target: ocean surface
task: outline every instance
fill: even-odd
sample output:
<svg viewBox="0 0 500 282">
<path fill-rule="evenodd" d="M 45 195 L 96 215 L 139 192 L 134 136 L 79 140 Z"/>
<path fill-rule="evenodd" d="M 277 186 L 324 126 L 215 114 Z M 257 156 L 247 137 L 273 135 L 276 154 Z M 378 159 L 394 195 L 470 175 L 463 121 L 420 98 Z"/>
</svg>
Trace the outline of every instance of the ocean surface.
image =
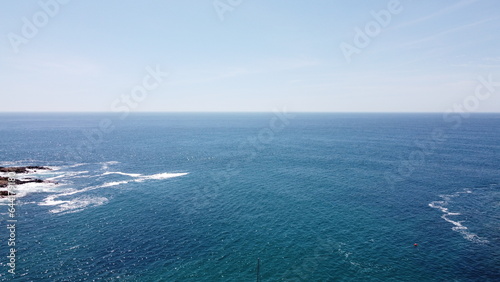
<svg viewBox="0 0 500 282">
<path fill-rule="evenodd" d="M 99 113 L 77 114 L 0 114 L 0 166 L 46 165 L 53 169 L 16 177 L 35 177 L 58 182 L 17 185 L 15 245 L 16 251 L 15 274 L 10 274 L 7 220 L 9 216 L 6 198 L 1 199 L 0 212 L 0 281 L 390 281 L 500 281 L 500 114 L 475 114 L 470 116 L 431 114 L 291 114 L 278 112 L 254 114 L 131 114 L 127 116 Z"/>
</svg>

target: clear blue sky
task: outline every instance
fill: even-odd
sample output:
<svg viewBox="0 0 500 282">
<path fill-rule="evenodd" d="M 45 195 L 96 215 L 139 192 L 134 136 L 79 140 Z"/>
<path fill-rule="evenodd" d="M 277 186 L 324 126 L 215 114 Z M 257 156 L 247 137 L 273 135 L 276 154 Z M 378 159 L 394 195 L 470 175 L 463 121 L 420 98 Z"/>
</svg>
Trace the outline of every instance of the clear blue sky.
<svg viewBox="0 0 500 282">
<path fill-rule="evenodd" d="M 391 18 L 379 31 L 372 29 L 373 38 L 347 60 L 340 47 L 343 42 L 355 47 L 356 28 L 365 29 L 366 25 L 375 20 L 370 11 L 388 10 L 389 0 L 358 1 L 296 0 L 221 0 L 127 1 L 66 0 L 45 12 L 39 3 L 52 2 L 48 0 L 2 1 L 0 12 L 0 88 L 0 112 L 15 111 L 111 111 L 114 101 L 130 94 L 134 87 L 142 85 L 148 66 L 170 74 L 133 107 L 133 111 L 267 111 L 286 106 L 289 111 L 327 112 L 444 112 L 474 94 L 480 76 L 500 82 L 500 0 L 429 1 L 400 0 L 397 14 L 389 11 Z M 476 107 L 478 112 L 500 112 L 500 86 L 497 82 L 496 91 Z M 38 25 L 36 32 L 30 31 L 23 18 Z M 213 4 L 218 2 L 219 14 Z"/>
</svg>

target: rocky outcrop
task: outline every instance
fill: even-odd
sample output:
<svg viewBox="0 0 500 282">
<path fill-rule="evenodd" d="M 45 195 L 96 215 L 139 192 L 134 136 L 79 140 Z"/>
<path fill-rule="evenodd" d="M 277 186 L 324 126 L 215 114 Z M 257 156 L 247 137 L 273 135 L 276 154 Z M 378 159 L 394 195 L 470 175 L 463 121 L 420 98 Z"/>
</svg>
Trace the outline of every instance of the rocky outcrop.
<svg viewBox="0 0 500 282">
<path fill-rule="evenodd" d="M 0 190 L 0 197 L 3 197 L 11 195 L 15 195 L 15 193 L 11 194 L 8 194 L 10 193 L 6 190 L 2 190 L 1 192 Z"/>
<path fill-rule="evenodd" d="M 28 183 L 45 183 L 46 181 L 40 179 L 30 178 L 26 178 L 22 180 L 19 179 L 15 179 L 15 183 L 16 185 L 20 185 Z M 0 177 L 0 188 L 7 187 L 8 185 L 8 177 Z"/>
<path fill-rule="evenodd" d="M 0 167 L 0 172 L 6 173 L 13 172 L 17 174 L 24 174 L 36 172 L 38 170 L 52 170 L 46 167 L 40 166 L 26 166 L 24 167 Z M 33 178 L 27 178 L 19 179 L 15 178 L 15 185 L 22 185 L 28 183 L 47 183 L 51 181 L 46 181 L 41 179 Z M 7 176 L 0 176 L 0 188 L 6 188 L 9 184 Z M 9 195 L 8 191 L 4 190 L 0 190 L 0 197 L 4 197 Z M 14 195 L 16 194 L 9 194 Z"/>
<path fill-rule="evenodd" d="M 0 167 L 0 172 L 8 173 L 9 172 L 13 172 L 17 174 L 26 173 L 35 172 L 38 170 L 51 170 L 50 168 L 41 166 L 25 166 L 23 167 Z"/>
</svg>

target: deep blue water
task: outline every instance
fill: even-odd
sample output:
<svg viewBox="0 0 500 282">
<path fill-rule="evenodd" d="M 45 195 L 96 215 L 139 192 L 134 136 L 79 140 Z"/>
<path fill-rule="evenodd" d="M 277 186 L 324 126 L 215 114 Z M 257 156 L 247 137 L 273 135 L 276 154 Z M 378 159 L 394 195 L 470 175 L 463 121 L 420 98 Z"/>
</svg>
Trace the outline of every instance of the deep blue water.
<svg viewBox="0 0 500 282">
<path fill-rule="evenodd" d="M 8 230 L 0 227 L 1 281 L 81 281 L 85 280 L 148 281 L 256 281 L 259 258 L 261 281 L 495 281 L 500 275 L 500 115 L 480 114 L 446 121 L 441 114 L 300 114 L 279 117 L 272 113 L 252 114 L 133 114 L 123 119 L 113 114 L 0 114 L 0 166 L 49 165 L 55 170 L 31 175 L 60 183 L 18 186 L 16 242 L 16 275 L 7 272 Z M 7 207 L 4 202 L 0 209 L 3 226 L 7 224 Z"/>
</svg>

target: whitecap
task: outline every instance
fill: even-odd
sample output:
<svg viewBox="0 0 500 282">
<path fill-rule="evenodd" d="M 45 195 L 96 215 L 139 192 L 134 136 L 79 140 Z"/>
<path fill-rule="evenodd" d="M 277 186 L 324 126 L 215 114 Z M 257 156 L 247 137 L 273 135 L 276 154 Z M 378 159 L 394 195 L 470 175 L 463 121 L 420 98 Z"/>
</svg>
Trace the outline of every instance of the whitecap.
<svg viewBox="0 0 500 282">
<path fill-rule="evenodd" d="M 101 175 L 103 176 L 112 174 L 125 175 L 125 176 L 138 177 L 142 175 L 138 173 L 132 173 L 116 172 L 106 172 Z"/>
<path fill-rule="evenodd" d="M 158 174 L 157 174 L 141 176 L 137 179 L 134 181 L 138 182 L 142 182 L 150 179 L 159 180 L 171 178 L 183 176 L 189 174 L 187 173 L 160 173 Z"/>
<path fill-rule="evenodd" d="M 103 185 L 96 187 L 98 188 L 102 188 L 115 186 L 128 183 L 131 181 L 116 181 L 114 182 L 109 182 L 103 184 Z"/>
</svg>

